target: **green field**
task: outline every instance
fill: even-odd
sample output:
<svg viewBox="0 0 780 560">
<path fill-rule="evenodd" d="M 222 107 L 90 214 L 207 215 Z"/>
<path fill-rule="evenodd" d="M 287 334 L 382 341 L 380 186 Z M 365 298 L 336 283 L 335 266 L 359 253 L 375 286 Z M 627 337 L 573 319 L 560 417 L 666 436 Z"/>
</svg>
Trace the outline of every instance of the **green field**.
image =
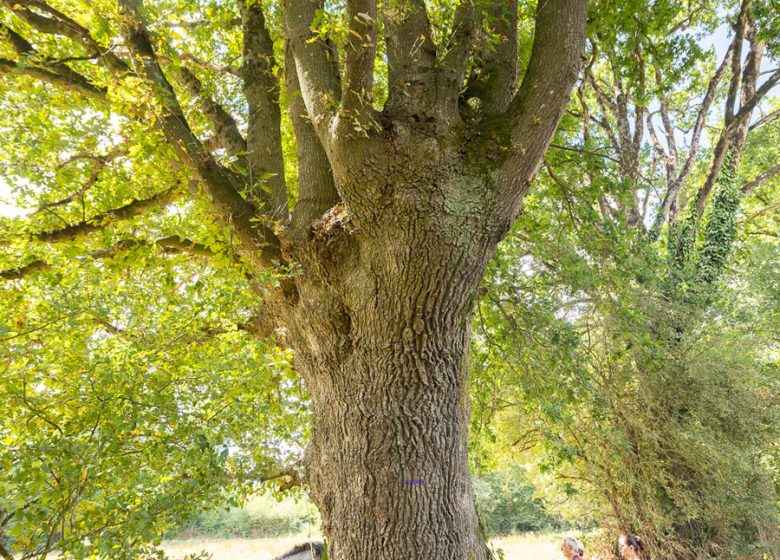
<svg viewBox="0 0 780 560">
<path fill-rule="evenodd" d="M 265 539 L 198 539 L 171 541 L 164 543 L 163 548 L 173 560 L 181 560 L 185 555 L 206 551 L 213 555 L 213 560 L 271 560 L 295 545 L 317 536 L 299 535 Z M 501 548 L 504 552 L 506 560 L 551 560 L 561 557 L 558 548 L 558 536 L 554 534 L 545 533 L 514 536 L 494 539 L 492 543 L 496 549 Z"/>
</svg>

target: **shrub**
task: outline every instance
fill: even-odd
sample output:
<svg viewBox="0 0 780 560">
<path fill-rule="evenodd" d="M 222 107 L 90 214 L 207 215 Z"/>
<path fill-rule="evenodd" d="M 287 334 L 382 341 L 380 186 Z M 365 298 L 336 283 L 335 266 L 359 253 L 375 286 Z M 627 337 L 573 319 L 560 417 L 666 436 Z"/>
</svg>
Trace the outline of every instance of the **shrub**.
<svg viewBox="0 0 780 560">
<path fill-rule="evenodd" d="M 503 535 L 547 529 L 556 524 L 553 518 L 547 515 L 541 502 L 534 498 L 534 488 L 528 481 L 524 469 L 517 467 L 506 471 L 490 473 L 473 479 L 475 498 L 482 521 L 490 535 Z"/>
</svg>

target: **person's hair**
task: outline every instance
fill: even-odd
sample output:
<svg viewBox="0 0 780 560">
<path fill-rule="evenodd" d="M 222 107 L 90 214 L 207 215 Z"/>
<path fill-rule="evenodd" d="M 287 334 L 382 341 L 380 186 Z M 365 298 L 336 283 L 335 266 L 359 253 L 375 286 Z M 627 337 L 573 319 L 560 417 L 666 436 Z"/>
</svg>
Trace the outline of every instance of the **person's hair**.
<svg viewBox="0 0 780 560">
<path fill-rule="evenodd" d="M 633 534 L 629 533 L 623 533 L 620 537 L 625 541 L 626 545 L 630 546 L 639 554 L 644 554 L 645 548 L 641 538 Z"/>
<path fill-rule="evenodd" d="M 570 547 L 574 550 L 575 554 L 582 556 L 584 553 L 584 548 L 581 542 L 575 538 L 570 536 L 564 537 L 564 542 Z"/>
</svg>

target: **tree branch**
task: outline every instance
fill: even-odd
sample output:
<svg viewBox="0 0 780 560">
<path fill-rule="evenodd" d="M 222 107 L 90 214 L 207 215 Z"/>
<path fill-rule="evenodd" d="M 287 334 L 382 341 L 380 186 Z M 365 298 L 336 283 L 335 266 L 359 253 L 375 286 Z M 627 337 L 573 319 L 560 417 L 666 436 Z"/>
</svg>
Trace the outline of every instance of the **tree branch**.
<svg viewBox="0 0 780 560">
<path fill-rule="evenodd" d="M 49 270 L 52 266 L 50 264 L 42 260 L 35 260 L 31 262 L 19 267 L 6 270 L 0 271 L 0 278 L 7 280 L 12 280 L 19 279 L 41 272 Z"/>
<path fill-rule="evenodd" d="M 442 98 L 445 103 L 456 103 L 465 79 L 468 60 L 474 46 L 479 21 L 473 0 L 463 0 L 456 6 L 451 33 L 447 42 L 443 47 L 445 53 L 440 64 L 445 92 L 453 92 L 453 99 L 448 101 L 446 97 Z"/>
<path fill-rule="evenodd" d="M 79 44 L 91 54 L 96 55 L 104 66 L 115 73 L 124 73 L 129 69 L 125 63 L 109 49 L 102 46 L 95 41 L 88 30 L 69 17 L 40 0 L 0 0 L 1 4 L 11 9 L 21 19 L 37 30 L 46 34 L 66 37 Z M 41 15 L 31 10 L 30 8 L 43 12 L 48 16 Z"/>
<path fill-rule="evenodd" d="M 764 182 L 772 178 L 780 173 L 780 163 L 774 167 L 758 175 L 755 179 L 744 185 L 741 189 L 742 195 L 747 195 L 753 191 L 757 187 Z"/>
<path fill-rule="evenodd" d="M 231 157 L 244 159 L 242 167 L 246 167 L 245 157 L 247 148 L 246 141 L 240 132 L 234 118 L 224 108 L 205 93 L 199 79 L 185 67 L 179 67 L 178 72 L 182 83 L 208 120 L 213 130 L 219 145 Z"/>
<path fill-rule="evenodd" d="M 672 160 L 672 155 L 666 152 L 666 151 L 661 144 L 652 121 L 653 114 L 647 114 L 647 127 L 653 148 L 664 163 L 666 171 L 667 183 L 667 193 L 674 180 L 676 175 L 675 172 L 675 166 Z"/>
<path fill-rule="evenodd" d="M 751 132 L 760 127 L 775 121 L 780 117 L 780 108 L 767 114 L 762 117 L 748 128 Z"/>
<path fill-rule="evenodd" d="M 299 198 L 292 215 L 291 228 L 295 238 L 301 238 L 314 220 L 320 217 L 340 200 L 335 184 L 331 167 L 324 149 L 308 117 L 301 94 L 291 48 L 287 46 L 286 51 L 285 76 L 289 102 L 288 109 L 297 142 L 298 166 L 298 184 Z"/>
<path fill-rule="evenodd" d="M 673 165 L 672 174 L 676 176 L 676 168 L 678 160 L 678 152 L 676 142 L 674 135 L 674 129 L 671 123 L 668 100 L 665 95 L 660 95 L 660 109 L 666 142 L 669 149 L 670 159 Z M 657 84 L 660 88 L 663 81 L 663 76 L 660 68 L 656 66 L 656 74 Z"/>
<path fill-rule="evenodd" d="M 274 56 L 272 39 L 268 31 L 260 2 L 239 0 L 239 6 L 242 16 L 243 46 L 243 63 L 241 69 L 244 94 L 248 104 L 247 159 L 250 176 L 250 200 L 262 201 L 270 217 L 286 223 L 289 216 L 282 147 L 279 96 L 280 85 L 275 73 L 278 69 Z"/>
<path fill-rule="evenodd" d="M 772 73 L 768 79 L 756 90 L 754 94 L 747 99 L 741 106 L 739 111 L 734 117 L 731 128 L 737 127 L 740 120 L 745 117 L 749 117 L 753 110 L 772 88 L 776 86 L 780 81 L 780 69 Z"/>
<path fill-rule="evenodd" d="M 736 49 L 736 36 L 728 48 L 720 65 L 711 79 L 701 104 L 693 130 L 688 154 L 682 168 L 673 183 L 669 184 L 665 195 L 651 230 L 653 237 L 657 238 L 667 217 L 676 206 L 678 196 L 688 177 L 693 167 L 693 163 L 697 154 L 702 133 L 710 107 L 714 99 L 717 87 L 731 63 Z M 674 219 L 673 215 L 670 219 Z"/>
<path fill-rule="evenodd" d="M 740 11 L 733 43 L 734 47 L 734 55 L 731 61 L 732 72 L 725 109 L 725 121 L 727 126 L 733 120 L 737 97 L 737 91 L 741 76 L 742 54 L 742 45 L 745 35 L 748 22 L 748 12 L 751 0 L 743 0 L 741 4 Z"/>
<path fill-rule="evenodd" d="M 174 28 L 194 28 L 207 25 L 212 25 L 216 23 L 223 23 L 229 26 L 237 26 L 241 24 L 241 20 L 238 18 L 234 18 L 230 20 L 222 22 L 207 19 L 203 19 L 188 21 L 182 21 L 166 22 L 162 23 L 165 27 Z"/>
<path fill-rule="evenodd" d="M 330 145 L 330 132 L 328 127 L 341 100 L 341 90 L 339 82 L 338 61 L 334 46 L 329 40 L 313 32 L 312 27 L 317 11 L 323 8 L 323 0 L 283 0 L 284 21 L 289 44 L 293 54 L 303 100 L 311 121 L 327 152 Z"/>
<path fill-rule="evenodd" d="M 572 87 L 578 75 L 582 59 L 585 34 L 585 16 L 587 4 L 586 0 L 548 0 L 539 4 L 537 9 L 535 35 L 529 66 L 519 91 L 512 101 L 504 117 L 511 122 L 511 152 L 498 177 L 498 189 L 496 201 L 498 234 L 502 236 L 508 230 L 518 213 L 522 199 L 526 193 L 548 147 L 565 108 Z"/>
<path fill-rule="evenodd" d="M 404 115 L 424 113 L 431 109 L 436 100 L 435 74 L 437 51 L 431 35 L 431 29 L 424 0 L 403 0 L 398 2 L 383 2 L 382 7 L 388 63 L 388 98 L 385 109 L 392 115 Z"/>
<path fill-rule="evenodd" d="M 108 104 L 105 88 L 95 86 L 87 81 L 83 76 L 67 76 L 32 66 L 20 64 L 16 61 L 0 58 L 0 74 L 17 74 L 26 75 L 55 86 L 61 89 L 75 93 L 104 104 Z"/>
<path fill-rule="evenodd" d="M 774 211 L 780 209 L 780 202 L 766 207 L 756 212 L 755 213 L 744 218 L 739 221 L 740 224 L 748 222 L 754 219 L 766 214 Z"/>
<path fill-rule="evenodd" d="M 24 58 L 26 64 L 31 64 L 35 66 L 40 64 L 51 69 L 55 73 L 72 82 L 92 85 L 86 77 L 76 72 L 64 63 L 73 60 L 88 60 L 94 57 L 67 57 L 63 59 L 53 59 L 40 53 L 25 39 L 8 26 L 0 22 L 0 35 L 5 37 L 20 57 Z"/>
<path fill-rule="evenodd" d="M 592 72 L 592 68 L 597 59 L 598 53 L 598 44 L 591 40 L 592 55 L 583 71 L 583 80 L 591 85 L 591 87 L 596 97 L 597 104 L 603 117 L 600 119 L 593 116 L 592 119 L 605 133 L 616 153 L 620 152 L 622 148 L 617 136 L 609 122 L 609 115 L 617 119 L 617 108 L 613 101 L 606 95 L 598 84 Z M 581 100 L 582 106 L 586 109 L 585 99 Z"/>
<path fill-rule="evenodd" d="M 99 156 L 95 155 L 74 157 L 58 165 L 56 169 L 60 169 L 65 165 L 70 162 L 80 159 L 94 159 L 97 163 L 90 175 L 83 185 L 76 191 L 72 194 L 62 199 L 52 202 L 42 204 L 34 211 L 29 216 L 34 216 L 47 210 L 68 204 L 82 196 L 95 185 L 98 180 L 100 175 L 110 161 L 122 154 L 126 153 L 124 149 L 117 147 L 104 156 Z"/>
<path fill-rule="evenodd" d="M 173 235 L 152 241 L 131 239 L 123 240 L 108 248 L 93 252 L 84 256 L 94 259 L 104 259 L 113 257 L 122 252 L 138 247 L 160 247 L 165 254 L 176 254 L 187 253 L 199 256 L 212 257 L 217 254 L 204 245 L 184 239 L 177 235 Z M 8 280 L 19 279 L 38 273 L 47 271 L 52 269 L 52 265 L 44 260 L 35 260 L 20 267 L 0 271 L 0 278 Z"/>
<path fill-rule="evenodd" d="M 122 207 L 103 213 L 78 223 L 69 225 L 63 228 L 34 233 L 33 238 L 39 241 L 50 243 L 74 239 L 95 231 L 103 229 L 112 223 L 122 220 L 126 220 L 146 213 L 151 210 L 163 207 L 172 203 L 180 194 L 177 189 L 169 189 L 146 199 L 135 200 Z"/>
<path fill-rule="evenodd" d="M 239 195 L 240 180 L 216 162 L 189 128 L 173 89 L 159 65 L 147 31 L 138 13 L 139 4 L 138 0 L 119 0 L 120 9 L 125 18 L 123 34 L 135 64 L 141 67 L 137 70 L 150 81 L 163 108 L 163 113 L 158 116 L 163 133 L 182 159 L 200 176 L 217 214 L 224 222 L 233 226 L 241 243 L 241 252 L 255 265 L 262 268 L 272 267 L 279 258 L 279 242 L 270 227 L 256 221 L 257 216 L 254 207 Z"/>
<path fill-rule="evenodd" d="M 739 111 L 730 119 L 727 111 L 726 125 L 719 140 L 707 178 L 697 194 L 696 207 L 696 215 L 699 220 L 703 214 L 710 194 L 720 174 L 727 151 L 733 151 L 733 156 L 729 162 L 731 172 L 735 172 L 746 140 L 752 111 L 760 100 L 769 92 L 780 79 L 780 70 L 776 71 L 760 88 L 756 89 L 760 68 L 760 64 L 765 48 L 765 42 L 757 39 L 755 22 L 750 11 L 752 5 L 750 0 L 745 0 L 743 4 L 744 28 L 744 35 L 749 41 L 751 46 L 747 56 L 741 76 L 742 87 L 740 97 L 741 101 Z M 736 102 L 732 96 L 737 94 L 730 89 L 726 107 L 734 106 Z"/>
<path fill-rule="evenodd" d="M 178 53 L 178 61 L 190 63 L 194 65 L 213 72 L 230 74 L 240 78 L 241 76 L 240 69 L 232 65 L 220 66 L 207 61 L 188 53 Z M 168 63 L 172 62 L 173 58 L 169 56 L 159 53 L 157 53 L 157 57 L 160 62 Z M 118 53 L 119 55 L 129 59 L 129 53 Z"/>
<path fill-rule="evenodd" d="M 282 478 L 288 478 L 288 481 L 279 487 L 279 491 L 283 492 L 299 486 L 301 485 L 302 479 L 295 466 L 291 466 L 278 471 L 264 474 L 260 478 L 260 482 L 268 482 Z"/>
<path fill-rule="evenodd" d="M 240 70 L 232 65 L 222 66 L 217 65 L 201 59 L 189 53 L 180 53 L 180 59 L 185 62 L 189 62 L 208 70 L 215 72 L 231 74 L 238 77 L 241 76 Z"/>
<path fill-rule="evenodd" d="M 518 65 L 518 0 L 510 0 L 506 2 L 497 2 L 492 4 L 488 10 L 486 19 L 490 27 L 490 33 L 482 33 L 482 44 L 477 55 L 479 63 L 465 93 L 467 99 L 473 97 L 480 99 L 482 111 L 486 114 L 496 114 L 505 110 L 514 96 L 517 79 Z"/>
<path fill-rule="evenodd" d="M 344 123 L 347 128 L 354 128 L 350 121 L 354 120 L 365 125 L 365 118 L 372 116 L 373 83 L 374 63 L 377 45 L 377 5 L 376 0 L 346 0 L 346 7 L 349 30 L 348 44 L 345 48 L 344 59 L 344 82 L 341 106 L 345 118 Z"/>
</svg>

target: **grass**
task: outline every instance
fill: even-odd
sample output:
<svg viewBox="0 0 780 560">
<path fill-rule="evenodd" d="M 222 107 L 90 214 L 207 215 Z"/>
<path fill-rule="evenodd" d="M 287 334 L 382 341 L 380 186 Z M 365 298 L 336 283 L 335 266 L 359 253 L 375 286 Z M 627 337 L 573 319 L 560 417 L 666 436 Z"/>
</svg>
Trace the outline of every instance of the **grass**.
<svg viewBox="0 0 780 560">
<path fill-rule="evenodd" d="M 199 539 L 172 541 L 164 543 L 163 548 L 171 558 L 179 560 L 188 554 L 198 553 L 204 550 L 213 555 L 213 560 L 271 560 L 296 545 L 310 539 L 317 539 L 316 535 L 300 535 L 263 539 Z M 505 560 L 554 560 L 560 556 L 558 535 L 545 533 L 495 538 L 491 542 L 495 549 L 503 549 Z"/>
<path fill-rule="evenodd" d="M 554 560 L 559 558 L 563 558 L 560 551 L 560 545 L 561 539 L 559 535 L 551 533 L 530 533 L 526 534 L 497 538 L 490 540 L 495 550 L 501 549 L 504 553 L 505 560 Z"/>
</svg>

